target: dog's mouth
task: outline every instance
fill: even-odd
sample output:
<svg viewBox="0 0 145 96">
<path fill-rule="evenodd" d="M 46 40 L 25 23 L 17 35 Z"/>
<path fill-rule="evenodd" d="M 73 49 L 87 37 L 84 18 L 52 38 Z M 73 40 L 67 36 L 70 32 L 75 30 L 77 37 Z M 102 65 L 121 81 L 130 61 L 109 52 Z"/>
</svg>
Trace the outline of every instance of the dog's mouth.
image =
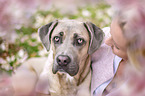
<svg viewBox="0 0 145 96">
<path fill-rule="evenodd" d="M 62 69 L 57 70 L 60 72 L 66 72 Z"/>
<path fill-rule="evenodd" d="M 59 71 L 60 72 L 66 72 L 62 67 L 55 64 L 53 64 L 52 72 L 55 74 Z"/>
<path fill-rule="evenodd" d="M 71 76 L 75 76 L 78 72 L 79 68 L 78 66 L 68 66 L 70 65 L 66 66 L 62 66 L 64 67 L 54 64 L 52 70 L 52 71 L 55 75 L 57 72 L 63 73 L 67 73 Z"/>
</svg>

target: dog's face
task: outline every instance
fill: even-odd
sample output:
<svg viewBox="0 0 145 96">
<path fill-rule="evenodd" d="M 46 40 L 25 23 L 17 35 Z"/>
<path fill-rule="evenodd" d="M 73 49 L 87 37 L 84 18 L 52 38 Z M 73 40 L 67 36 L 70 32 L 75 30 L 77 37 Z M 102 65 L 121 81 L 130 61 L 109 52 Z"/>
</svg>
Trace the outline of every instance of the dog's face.
<svg viewBox="0 0 145 96">
<path fill-rule="evenodd" d="M 55 21 L 48 24 L 40 28 L 39 31 L 40 38 L 42 41 L 42 42 L 48 51 L 50 46 L 51 46 L 54 53 L 54 61 L 52 70 L 54 74 L 58 71 L 61 72 L 66 72 L 70 75 L 73 76 L 77 74 L 80 69 L 81 71 L 84 65 L 81 65 L 80 62 L 85 59 L 88 55 L 93 53 L 100 45 L 103 38 L 103 32 L 97 27 L 91 23 L 85 23 L 72 20 L 66 20 L 68 21 L 60 20 L 59 21 Z"/>
<path fill-rule="evenodd" d="M 61 23 L 57 25 L 53 32 L 51 36 L 51 43 L 53 47 L 53 51 L 55 52 L 55 57 L 53 67 L 53 72 L 56 73 L 58 71 L 64 71 L 68 73 L 73 76 L 73 75 L 77 74 L 78 71 L 80 67 L 79 66 L 81 60 L 86 57 L 89 45 L 89 35 L 87 30 L 83 25 L 83 23 L 79 22 L 65 22 L 61 21 Z"/>
</svg>

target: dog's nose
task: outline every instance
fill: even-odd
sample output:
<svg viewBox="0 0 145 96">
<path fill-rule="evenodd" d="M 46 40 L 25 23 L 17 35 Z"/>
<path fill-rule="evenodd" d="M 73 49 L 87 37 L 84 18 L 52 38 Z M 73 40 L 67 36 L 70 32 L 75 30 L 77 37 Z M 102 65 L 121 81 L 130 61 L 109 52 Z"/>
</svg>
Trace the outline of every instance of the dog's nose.
<svg viewBox="0 0 145 96">
<path fill-rule="evenodd" d="M 69 56 L 65 55 L 59 55 L 57 58 L 57 63 L 61 66 L 65 66 L 71 62 L 71 60 Z"/>
</svg>

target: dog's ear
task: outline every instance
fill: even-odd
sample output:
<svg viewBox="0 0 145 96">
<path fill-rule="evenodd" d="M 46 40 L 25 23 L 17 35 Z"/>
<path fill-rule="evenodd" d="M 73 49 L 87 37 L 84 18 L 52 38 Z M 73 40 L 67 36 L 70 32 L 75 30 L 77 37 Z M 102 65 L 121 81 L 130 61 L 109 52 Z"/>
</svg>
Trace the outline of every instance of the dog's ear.
<svg viewBox="0 0 145 96">
<path fill-rule="evenodd" d="M 103 40 L 104 34 L 102 30 L 94 24 L 90 22 L 88 22 L 84 23 L 84 25 L 85 27 L 89 33 L 90 39 L 89 43 L 90 41 L 90 43 L 88 51 L 88 54 L 91 54 L 97 50 L 100 46 Z"/>
<path fill-rule="evenodd" d="M 38 31 L 40 39 L 43 45 L 46 49 L 48 52 L 50 48 L 50 46 L 51 40 L 50 42 L 51 38 L 51 35 L 53 31 L 57 25 L 58 24 L 58 20 L 56 20 L 54 21 L 49 23 L 39 28 Z"/>
</svg>

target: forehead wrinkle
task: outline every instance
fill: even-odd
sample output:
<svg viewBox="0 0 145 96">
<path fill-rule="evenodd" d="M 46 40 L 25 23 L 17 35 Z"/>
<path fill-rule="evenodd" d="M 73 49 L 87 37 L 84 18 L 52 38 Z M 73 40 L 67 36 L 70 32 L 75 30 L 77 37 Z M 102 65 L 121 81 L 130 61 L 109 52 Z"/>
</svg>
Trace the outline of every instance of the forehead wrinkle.
<svg viewBox="0 0 145 96">
<path fill-rule="evenodd" d="M 75 33 L 79 34 L 77 35 L 81 37 L 83 36 L 83 38 L 87 39 L 88 38 L 89 40 L 88 36 L 89 38 L 89 34 L 87 30 L 82 26 L 83 27 L 76 28 L 76 29 Z"/>
<path fill-rule="evenodd" d="M 74 33 L 75 33 L 79 34 L 77 35 L 86 39 L 87 39 L 89 35 L 86 29 L 83 25 L 84 24 L 79 23 L 69 22 L 70 23 L 66 22 L 68 23 L 64 22 L 60 22 L 62 23 L 59 23 L 56 29 L 57 34 L 61 33 L 59 32 L 64 32 L 64 36 L 68 35 L 67 38 L 68 36 L 72 39 L 74 35 Z"/>
<path fill-rule="evenodd" d="M 52 33 L 53 36 L 58 35 L 60 35 L 60 32 L 63 32 L 63 36 L 65 36 L 67 31 L 67 28 L 65 27 L 63 27 L 59 25 L 59 26 L 56 27 Z"/>
</svg>

